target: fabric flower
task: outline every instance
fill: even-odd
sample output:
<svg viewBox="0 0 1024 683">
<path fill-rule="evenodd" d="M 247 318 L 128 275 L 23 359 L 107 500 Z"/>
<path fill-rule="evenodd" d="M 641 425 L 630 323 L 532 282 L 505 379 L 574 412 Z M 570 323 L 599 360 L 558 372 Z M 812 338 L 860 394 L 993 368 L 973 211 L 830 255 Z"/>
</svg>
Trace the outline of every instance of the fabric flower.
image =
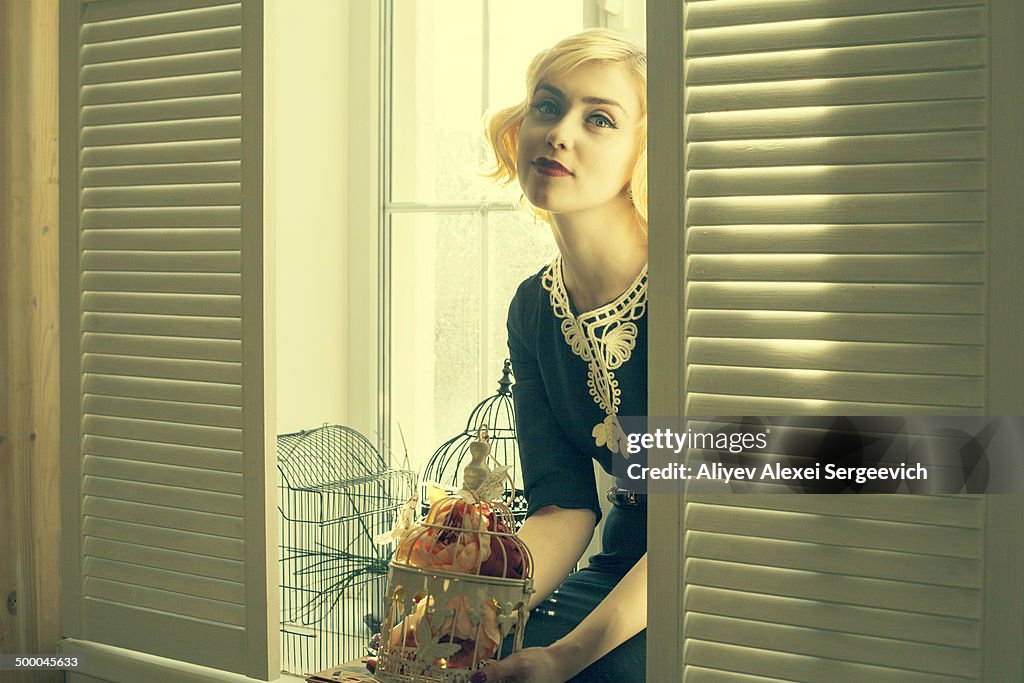
<svg viewBox="0 0 1024 683">
<path fill-rule="evenodd" d="M 595 439 L 597 447 L 605 446 L 613 453 L 619 452 L 619 443 L 624 434 L 615 415 L 611 414 L 593 428 L 592 435 Z"/>
<path fill-rule="evenodd" d="M 427 516 L 425 523 L 436 526 L 413 529 L 405 535 L 399 545 L 397 556 L 414 566 L 472 574 L 479 574 L 481 565 L 487 561 L 491 553 L 491 544 L 485 540 L 489 537 L 485 533 L 492 524 L 493 515 L 486 503 L 472 504 L 463 500 L 444 500 L 432 507 Z"/>
</svg>

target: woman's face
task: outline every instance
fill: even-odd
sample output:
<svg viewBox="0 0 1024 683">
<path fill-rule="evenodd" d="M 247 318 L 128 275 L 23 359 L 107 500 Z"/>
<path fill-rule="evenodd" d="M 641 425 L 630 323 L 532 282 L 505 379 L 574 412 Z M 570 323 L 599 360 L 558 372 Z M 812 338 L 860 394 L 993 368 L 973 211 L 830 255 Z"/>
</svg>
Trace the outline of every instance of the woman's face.
<svg viewBox="0 0 1024 683">
<path fill-rule="evenodd" d="M 542 80 L 531 95 L 530 108 L 520 127 L 518 142 L 517 175 L 525 195 L 534 206 L 554 214 L 569 214 L 629 202 L 625 192 L 640 150 L 639 127 L 642 122 L 641 102 L 636 83 L 622 64 L 590 63 L 579 66 L 571 72 Z"/>
</svg>

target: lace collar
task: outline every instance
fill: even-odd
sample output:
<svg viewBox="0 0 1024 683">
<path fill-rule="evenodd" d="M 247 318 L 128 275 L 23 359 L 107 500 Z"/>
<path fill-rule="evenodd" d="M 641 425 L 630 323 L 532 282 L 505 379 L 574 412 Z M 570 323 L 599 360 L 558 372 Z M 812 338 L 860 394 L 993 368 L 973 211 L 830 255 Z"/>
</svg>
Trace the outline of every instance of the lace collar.
<svg viewBox="0 0 1024 683">
<path fill-rule="evenodd" d="M 591 311 L 576 315 L 564 284 L 561 256 L 551 263 L 542 276 L 542 285 L 548 292 L 553 313 L 561 322 L 560 327 L 566 342 L 575 354 L 588 364 L 588 386 L 591 397 L 606 414 L 604 420 L 593 427 L 592 434 L 598 447 L 606 447 L 613 452 L 619 452 L 623 434 L 617 415 L 621 392 L 614 371 L 629 360 L 636 345 L 637 331 L 636 321 L 645 316 L 647 299 L 647 269 L 646 265 L 630 287 L 612 301 Z"/>
</svg>

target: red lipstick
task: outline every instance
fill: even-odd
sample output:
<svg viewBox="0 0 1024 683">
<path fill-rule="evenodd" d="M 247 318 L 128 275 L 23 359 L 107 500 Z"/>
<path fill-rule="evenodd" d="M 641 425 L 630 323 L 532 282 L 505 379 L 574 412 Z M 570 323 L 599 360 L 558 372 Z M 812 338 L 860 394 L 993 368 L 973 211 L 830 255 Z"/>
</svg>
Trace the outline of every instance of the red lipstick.
<svg viewBox="0 0 1024 683">
<path fill-rule="evenodd" d="M 569 176 L 573 174 L 560 163 L 552 159 L 545 157 L 538 157 L 532 162 L 535 169 L 541 174 L 546 176 L 555 177 Z"/>
</svg>

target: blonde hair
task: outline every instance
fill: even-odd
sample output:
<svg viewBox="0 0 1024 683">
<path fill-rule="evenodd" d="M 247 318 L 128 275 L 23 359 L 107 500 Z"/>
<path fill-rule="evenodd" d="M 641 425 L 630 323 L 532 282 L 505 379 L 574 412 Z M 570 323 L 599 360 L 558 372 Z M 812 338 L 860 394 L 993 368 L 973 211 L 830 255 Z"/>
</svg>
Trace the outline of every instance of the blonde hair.
<svg viewBox="0 0 1024 683">
<path fill-rule="evenodd" d="M 643 49 L 614 31 L 606 29 L 591 29 L 565 39 L 534 57 L 526 73 L 526 97 L 518 104 L 492 113 L 485 121 L 485 135 L 495 156 L 495 165 L 486 174 L 504 185 L 517 179 L 517 151 L 520 126 L 529 111 L 532 94 L 541 81 L 553 74 L 565 74 L 582 65 L 591 63 L 622 64 L 636 81 L 641 104 L 642 117 L 639 125 L 640 149 L 631 177 L 629 187 L 636 220 L 645 234 L 648 228 L 647 181 L 647 98 L 646 56 Z M 544 220 L 551 221 L 547 213 L 529 203 L 524 196 L 523 201 L 531 213 Z"/>
</svg>

